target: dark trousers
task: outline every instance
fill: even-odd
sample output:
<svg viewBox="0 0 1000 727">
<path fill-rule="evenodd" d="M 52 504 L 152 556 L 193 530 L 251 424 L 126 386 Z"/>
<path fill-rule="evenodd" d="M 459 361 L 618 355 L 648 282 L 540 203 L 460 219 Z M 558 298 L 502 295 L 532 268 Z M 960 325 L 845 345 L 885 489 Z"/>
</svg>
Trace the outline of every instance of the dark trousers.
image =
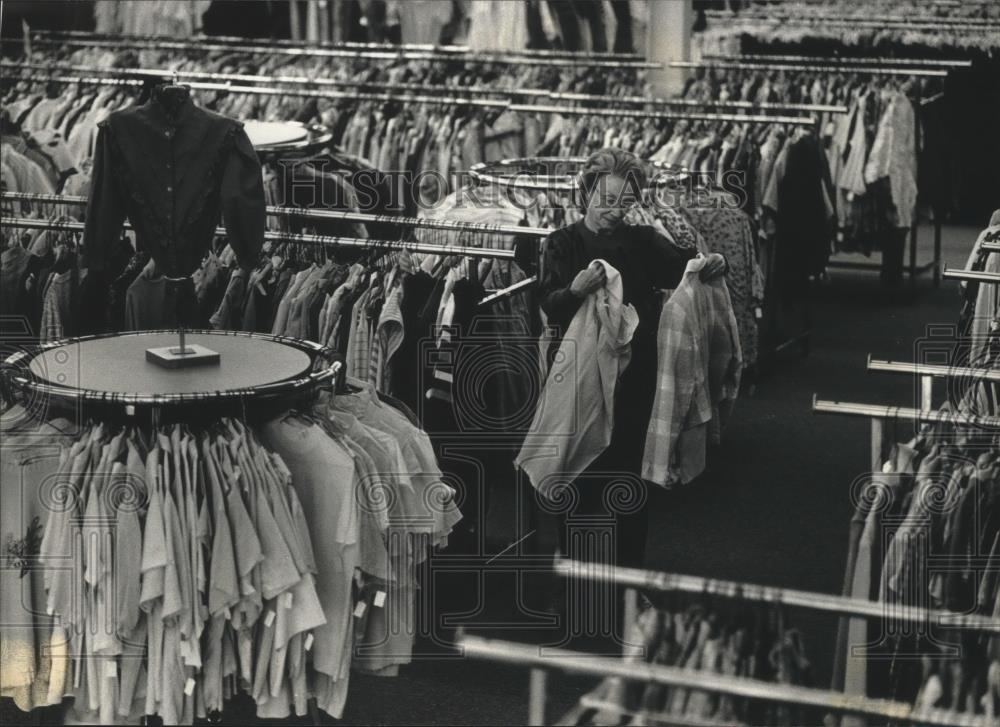
<svg viewBox="0 0 1000 727">
<path fill-rule="evenodd" d="M 640 476 L 647 431 L 655 393 L 656 353 L 655 338 L 634 339 L 631 361 L 616 387 L 614 428 L 609 446 L 572 484 L 558 506 L 557 523 L 560 551 L 564 557 L 637 568 L 644 566 L 649 514 L 650 487 Z"/>
<path fill-rule="evenodd" d="M 887 230 L 881 239 L 882 259 L 880 277 L 883 285 L 890 288 L 896 287 L 902 282 L 906 245 L 910 232 L 910 228 L 893 228 Z"/>
</svg>

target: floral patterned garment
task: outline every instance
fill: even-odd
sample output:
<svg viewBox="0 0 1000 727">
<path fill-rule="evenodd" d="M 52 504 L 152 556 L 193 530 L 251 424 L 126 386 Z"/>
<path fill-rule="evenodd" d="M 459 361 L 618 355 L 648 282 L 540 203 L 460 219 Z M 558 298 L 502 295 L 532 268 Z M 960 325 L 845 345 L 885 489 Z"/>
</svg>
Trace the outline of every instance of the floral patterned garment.
<svg viewBox="0 0 1000 727">
<path fill-rule="evenodd" d="M 749 216 L 742 210 L 722 204 L 716 206 L 695 205 L 683 207 L 684 213 L 703 238 L 708 252 L 720 253 L 726 258 L 729 268 L 726 277 L 736 318 L 743 356 L 744 367 L 749 367 L 756 362 L 758 354 L 758 329 L 755 310 L 763 302 L 764 280 L 758 261 Z"/>
</svg>

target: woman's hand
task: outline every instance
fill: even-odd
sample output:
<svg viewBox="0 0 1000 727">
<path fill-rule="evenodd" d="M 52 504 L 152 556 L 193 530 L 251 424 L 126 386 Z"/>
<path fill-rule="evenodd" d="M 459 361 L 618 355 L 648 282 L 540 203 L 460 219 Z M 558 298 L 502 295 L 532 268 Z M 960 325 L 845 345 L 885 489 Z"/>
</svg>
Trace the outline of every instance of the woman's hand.
<svg viewBox="0 0 1000 727">
<path fill-rule="evenodd" d="M 701 281 L 705 282 L 714 280 L 724 275 L 728 268 L 728 264 L 723 256 L 717 253 L 711 253 L 706 258 L 706 262 L 699 275 Z"/>
<path fill-rule="evenodd" d="M 605 286 L 607 279 L 605 270 L 602 265 L 590 265 L 578 273 L 570 285 L 570 289 L 573 294 L 580 298 L 584 298 L 591 293 Z"/>
</svg>

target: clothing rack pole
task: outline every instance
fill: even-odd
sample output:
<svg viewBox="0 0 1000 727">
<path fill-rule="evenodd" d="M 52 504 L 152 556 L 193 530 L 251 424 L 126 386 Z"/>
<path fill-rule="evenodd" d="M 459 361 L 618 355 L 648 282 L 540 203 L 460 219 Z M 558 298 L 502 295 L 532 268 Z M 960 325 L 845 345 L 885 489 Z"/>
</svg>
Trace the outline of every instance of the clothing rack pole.
<svg viewBox="0 0 1000 727">
<path fill-rule="evenodd" d="M 799 117 L 701 113 L 645 111 L 604 109 L 539 105 L 511 104 L 507 109 L 514 112 L 531 113 L 550 113 L 631 118 L 658 118 L 680 120 L 717 120 L 738 123 L 769 123 L 813 127 L 817 121 L 811 116 Z"/>
<path fill-rule="evenodd" d="M 335 210 L 318 210 L 279 206 L 266 206 L 267 215 L 274 217 L 293 217 L 317 220 L 337 220 L 359 222 L 392 224 L 417 228 L 436 229 L 511 235 L 522 235 L 541 238 L 550 235 L 551 229 L 465 222 L 454 220 L 426 218 L 399 217 Z M 85 197 L 38 193 L 12 192 L 1 192 L 0 200 L 11 201 L 33 201 L 51 204 L 85 206 L 89 200 Z"/>
<path fill-rule="evenodd" d="M 231 93 L 243 93 L 255 95 L 292 96 L 311 98 L 382 101 L 393 101 L 407 103 L 506 109 L 518 113 L 550 113 L 630 118 L 657 118 L 679 120 L 716 120 L 740 123 L 775 123 L 800 126 L 813 126 L 817 123 L 814 116 L 799 117 L 701 113 L 598 109 L 524 104 L 512 104 L 506 101 L 495 101 L 480 99 L 422 96 L 403 96 L 376 93 L 287 89 L 250 86 L 238 86 L 226 83 L 193 82 L 185 84 L 194 90 L 216 90 Z M 69 77 L 65 76 L 24 76 L 18 80 L 99 85 L 141 86 L 145 83 L 139 79 Z"/>
<path fill-rule="evenodd" d="M 838 414 L 851 416 L 874 417 L 889 420 L 904 420 L 935 423 L 953 426 L 969 426 L 981 428 L 1000 428 L 1000 416 L 981 416 L 939 411 L 925 411 L 906 407 L 875 405 L 861 403 L 820 400 L 814 395 L 812 409 L 814 413 Z"/>
<path fill-rule="evenodd" d="M 194 90 L 214 90 L 229 93 L 241 93 L 253 95 L 280 96 L 291 96 L 313 98 L 376 101 L 453 106 L 472 106 L 480 108 L 490 108 L 505 109 L 510 106 L 509 102 L 455 97 L 415 96 L 407 96 L 379 93 L 333 91 L 323 91 L 307 89 L 285 89 L 251 86 L 238 86 L 227 83 L 193 82 L 185 85 Z M 20 76 L 18 80 L 37 82 L 139 87 L 144 85 L 144 81 L 138 79 L 53 76 Z"/>
<path fill-rule="evenodd" d="M 645 104 L 653 106 L 665 106 L 729 108 L 752 110 L 771 110 L 785 112 L 798 111 L 816 113 L 828 113 L 847 114 L 849 110 L 847 106 L 828 104 L 785 104 L 778 102 L 722 101 L 687 99 L 667 99 L 636 96 L 615 96 L 560 92 L 545 93 L 555 100 Z"/>
<path fill-rule="evenodd" d="M 541 648 L 537 646 L 463 635 L 456 646 L 465 656 L 595 677 L 616 677 L 638 683 L 653 683 L 746 698 L 835 711 L 945 727 L 986 727 L 986 719 L 973 716 L 916 710 L 912 705 L 886 700 L 861 697 L 813 688 L 778 684 L 745 677 L 736 677 L 651 663 L 626 662 L 617 657 L 598 656 L 557 648 Z"/>
<path fill-rule="evenodd" d="M 537 276 L 531 276 L 508 287 L 499 290 L 481 300 L 478 305 L 481 307 L 486 307 L 497 301 L 511 296 L 529 288 L 538 282 Z"/>
<path fill-rule="evenodd" d="M 990 633 L 1000 633 L 1000 618 L 907 606 L 837 595 L 765 586 L 742 582 L 713 579 L 689 575 L 663 572 L 563 559 L 556 561 L 554 568 L 557 575 L 580 580 L 589 580 L 618 586 L 663 593 L 685 593 L 791 607 L 843 616 L 852 616 L 874 619 L 892 618 L 901 621 L 938 624 L 944 627 L 959 628 Z"/>
<path fill-rule="evenodd" d="M 468 46 L 407 43 L 399 44 L 342 41 L 338 42 L 321 41 L 317 42 L 298 41 L 291 39 L 269 39 L 268 43 L 283 47 L 310 49 L 336 49 L 435 52 L 453 54 L 459 57 L 477 52 Z M 501 51 L 513 57 L 568 58 L 622 60 L 645 60 L 640 54 L 630 53 L 529 49 L 514 49 Z M 39 38 L 61 38 L 107 40 L 115 40 L 123 37 L 118 34 L 89 31 L 57 30 L 36 30 L 32 33 Z M 203 42 L 234 44 L 246 44 L 250 39 L 239 36 L 200 35 L 188 42 L 193 46 Z M 127 39 L 145 42 L 155 43 L 171 38 L 160 35 L 130 35 Z"/>
<path fill-rule="evenodd" d="M 398 251 L 404 251 L 427 254 L 495 259 L 514 259 L 515 251 L 511 249 L 500 249 L 445 245 L 404 241 L 380 240 L 376 239 L 289 233 L 266 231 L 263 238 L 268 242 L 297 244 L 318 247 L 350 247 Z M 74 221 L 57 222 L 36 219 L 8 217 L 4 216 L 0 220 L 3 225 L 20 229 L 29 229 L 83 231 L 86 223 Z M 218 236 L 227 236 L 225 228 L 217 228 L 214 233 Z M 134 229 L 127 222 L 123 229 Z"/>
<path fill-rule="evenodd" d="M 111 78 L 154 77 L 171 78 L 189 78 L 198 80 L 249 83 L 265 83 L 272 87 L 279 84 L 344 88 L 360 88 L 365 87 L 426 93 L 445 93 L 482 94 L 513 97 L 522 96 L 544 98 L 560 101 L 641 104 L 651 106 L 742 109 L 756 111 L 829 113 L 846 114 L 849 110 L 847 106 L 828 104 L 786 104 L 770 102 L 755 103 L 747 101 L 702 101 L 691 99 L 666 99 L 635 96 L 619 96 L 562 92 L 531 88 L 453 87 L 455 86 L 316 78 L 300 76 L 272 76 L 191 71 L 170 71 L 140 68 L 99 68 L 86 66 L 33 63 L 18 63 L 3 60 L 0 64 L 0 69 L 52 71 L 91 74 L 107 74 Z"/>
<path fill-rule="evenodd" d="M 454 54 L 425 51 L 377 51 L 325 48 L 310 49 L 253 45 L 233 45 L 203 42 L 194 43 L 172 40 L 151 42 L 135 41 L 122 37 L 114 40 L 64 40 L 37 38 L 32 41 L 40 45 L 85 48 L 102 48 L 117 50 L 124 48 L 186 51 L 202 53 L 214 52 L 255 54 L 269 56 L 287 56 L 313 58 L 332 58 L 384 60 L 455 61 L 470 63 L 536 66 L 612 68 L 628 68 L 652 70 L 661 68 L 662 64 L 645 61 L 576 58 L 508 56 L 501 53 L 491 53 L 479 52 L 459 57 Z"/>
<path fill-rule="evenodd" d="M 706 11 L 706 17 L 710 19 L 724 20 L 735 25 L 745 25 L 747 21 L 756 25 L 766 23 L 784 27 L 805 28 L 833 26 L 873 29 L 910 30 L 944 30 L 970 32 L 995 32 L 998 28 L 996 22 L 989 19 L 950 19 L 934 18 L 915 18 L 911 20 L 890 16 L 883 20 L 877 20 L 870 17 L 853 17 L 834 15 L 815 15 L 807 16 L 744 14 L 746 13 L 730 14 L 720 11 Z"/>
<path fill-rule="evenodd" d="M 738 70 L 802 71 L 820 73 L 841 73 L 847 71 L 861 72 L 879 75 L 886 75 L 945 78 L 950 71 L 945 70 L 923 69 L 914 69 L 894 67 L 869 67 L 853 69 L 828 65 L 773 64 L 714 61 L 671 61 L 667 65 L 672 68 Z"/>
<path fill-rule="evenodd" d="M 946 60 L 882 57 L 835 57 L 759 54 L 750 53 L 748 54 L 705 54 L 702 59 L 708 61 L 755 63 L 776 63 L 815 64 L 842 67 L 878 65 L 883 66 L 889 65 L 936 69 L 959 68 L 972 68 L 972 60 Z"/>
<path fill-rule="evenodd" d="M 1000 284 L 1000 273 L 993 273 L 989 272 L 946 268 L 943 273 L 944 279 Z"/>
<path fill-rule="evenodd" d="M 157 69 L 135 68 L 101 68 L 86 66 L 2 61 L 0 69 L 52 71 L 63 71 L 72 73 L 107 74 L 107 78 L 140 78 L 144 77 L 185 78 L 207 81 L 254 83 L 264 83 L 273 88 L 277 84 L 290 84 L 314 87 L 361 88 L 368 87 L 389 90 L 399 90 L 432 93 L 477 93 L 514 96 L 549 97 L 551 93 L 541 89 L 519 89 L 480 87 L 461 87 L 442 85 L 430 85 L 410 83 L 390 83 L 386 82 L 292 76 L 224 73 L 184 70 L 175 72 Z M 615 98 L 598 96 L 597 98 Z"/>
<path fill-rule="evenodd" d="M 872 359 L 870 353 L 866 367 L 869 372 L 877 372 L 907 374 L 918 376 L 921 383 L 921 410 L 926 411 L 933 407 L 932 397 L 934 378 L 955 378 L 988 382 L 1000 383 L 1000 369 L 913 363 L 914 362 L 897 362 Z"/>
</svg>

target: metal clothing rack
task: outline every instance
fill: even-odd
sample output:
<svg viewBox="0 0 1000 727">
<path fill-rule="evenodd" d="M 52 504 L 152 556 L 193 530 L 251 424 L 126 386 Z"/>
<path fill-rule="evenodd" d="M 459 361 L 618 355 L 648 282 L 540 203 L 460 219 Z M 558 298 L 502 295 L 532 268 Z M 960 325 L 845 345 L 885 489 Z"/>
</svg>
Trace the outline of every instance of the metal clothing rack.
<svg viewBox="0 0 1000 727">
<path fill-rule="evenodd" d="M 458 61 L 466 63 L 580 68 L 581 67 L 606 68 L 660 69 L 662 64 L 636 60 L 591 59 L 586 57 L 575 57 L 515 56 L 492 52 L 478 52 L 460 56 L 453 53 L 432 51 L 382 50 L 359 50 L 343 48 L 309 48 L 279 47 L 250 44 L 231 44 L 208 42 L 188 42 L 172 40 L 136 41 L 123 36 L 112 40 L 90 39 L 81 40 L 67 39 L 33 38 L 31 43 L 51 46 L 119 49 L 123 48 L 199 52 L 221 52 L 311 58 L 333 58 L 410 61 Z"/>
<path fill-rule="evenodd" d="M 779 63 L 810 64 L 841 67 L 864 66 L 879 66 L 910 67 L 932 69 L 967 68 L 972 66 L 972 60 L 944 60 L 888 57 L 861 57 L 839 56 L 830 57 L 748 53 L 731 55 L 721 54 L 707 54 L 702 57 L 706 61 L 717 62 L 764 63 L 762 64 Z"/>
<path fill-rule="evenodd" d="M 847 106 L 827 104 L 787 104 L 768 102 L 757 103 L 748 101 L 702 101 L 690 99 L 671 99 L 562 92 L 531 88 L 486 87 L 482 86 L 464 87 L 410 83 L 393 83 L 378 81 L 347 80 L 298 76 L 242 74 L 184 70 L 174 71 L 139 68 L 100 68 L 88 66 L 2 61 L 0 69 L 27 70 L 89 74 L 106 74 L 111 78 L 156 77 L 175 79 L 191 79 L 210 82 L 263 83 L 270 87 L 285 84 L 313 87 L 361 88 L 435 94 L 480 94 L 510 98 L 521 97 L 546 98 L 555 101 L 638 104 L 660 107 L 728 108 L 758 111 L 829 113 L 847 114 Z"/>
<path fill-rule="evenodd" d="M 600 109 L 546 105 L 511 104 L 507 110 L 525 113 L 548 113 L 626 118 L 654 118 L 676 120 L 714 120 L 741 123 L 784 124 L 789 125 L 814 127 L 818 119 L 809 116 L 801 117 L 730 114 L 720 113 L 670 112 L 629 110 L 625 109 Z"/>
<path fill-rule="evenodd" d="M 743 25 L 747 23 L 780 25 L 784 27 L 805 28 L 833 26 L 885 30 L 944 30 L 968 32 L 995 32 L 998 28 L 997 22 L 989 19 L 951 19 L 950 24 L 946 18 L 915 17 L 908 19 L 897 16 L 884 16 L 882 20 L 869 16 L 852 17 L 839 15 L 795 15 L 775 13 L 762 14 L 756 13 L 728 13 L 724 11 L 706 11 L 706 18 L 723 20 L 736 25 Z"/>
<path fill-rule="evenodd" d="M 996 284 L 1000 284 L 1000 273 L 959 269 L 946 268 L 943 273 L 943 277 L 946 279 L 958 280 L 972 282 L 982 282 Z M 983 248 L 991 251 L 993 250 L 992 246 L 989 248 Z"/>
<path fill-rule="evenodd" d="M 751 70 L 802 71 L 814 73 L 839 73 L 847 71 L 877 75 L 906 76 L 929 78 L 943 78 L 948 76 L 949 71 L 940 69 L 906 68 L 887 66 L 877 66 L 854 68 L 815 64 L 773 63 L 761 63 L 737 61 L 671 61 L 667 65 L 672 68 L 736 70 Z"/>
<path fill-rule="evenodd" d="M 1000 416 L 980 416 L 936 410 L 927 410 L 902 407 L 865 404 L 861 403 L 820 400 L 814 395 L 812 409 L 813 413 L 835 414 L 869 418 L 871 428 L 871 472 L 881 471 L 883 446 L 885 442 L 885 426 L 888 421 L 909 421 L 921 423 L 932 423 L 954 427 L 967 426 L 983 432 L 990 431 L 1000 432 Z"/>
<path fill-rule="evenodd" d="M 932 396 L 934 379 L 955 379 L 972 380 L 995 383 L 1000 383 L 1000 369 L 980 367 L 957 366 L 876 360 L 869 355 L 866 369 L 870 372 L 877 372 L 914 375 L 919 377 L 921 388 L 920 407 L 922 411 L 930 411 L 933 407 L 933 401 Z"/>
<path fill-rule="evenodd" d="M 555 562 L 555 573 L 564 577 L 587 580 L 607 584 L 663 593 L 676 593 L 723 598 L 809 610 L 837 615 L 874 619 L 891 618 L 901 621 L 937 624 L 946 627 L 1000 634 L 1000 619 L 992 617 L 892 604 L 838 595 L 764 586 L 744 582 L 720 580 L 688 575 L 614 566 L 604 563 L 590 563 L 565 559 Z"/>
<path fill-rule="evenodd" d="M 314 89 L 284 89 L 256 86 L 233 85 L 229 83 L 192 82 L 184 84 L 194 90 L 208 90 L 269 96 L 293 96 L 297 97 L 407 103 L 448 106 L 467 106 L 508 110 L 517 113 L 551 113 L 626 118 L 649 118 L 679 120 L 715 120 L 742 123 L 774 123 L 797 126 L 815 127 L 819 119 L 810 116 L 800 117 L 688 112 L 598 109 L 549 105 L 515 104 L 505 101 L 456 97 L 396 95 L 388 93 L 377 93 L 353 91 L 322 91 Z M 141 87 L 145 82 L 139 79 L 36 75 L 22 76 L 17 80 L 74 84 Z"/>
<path fill-rule="evenodd" d="M 266 206 L 266 212 L 269 216 L 283 218 L 292 217 L 311 220 L 344 221 L 395 225 L 416 228 L 451 230 L 461 232 L 478 232 L 502 235 L 524 235 L 530 237 L 544 237 L 551 233 L 550 229 L 466 222 L 454 220 L 427 218 L 401 217 L 345 211 L 301 208 L 278 206 Z M 37 202 L 49 204 L 85 206 L 88 202 L 87 197 L 37 193 L 13 192 L 1 192 L 0 201 L 18 201 Z"/>
<path fill-rule="evenodd" d="M 487 248 L 401 241 L 267 231 L 263 234 L 265 241 L 317 247 L 347 247 L 394 251 L 405 251 L 426 254 L 494 259 L 514 259 L 515 251 L 510 249 Z M 54 221 L 4 216 L 0 218 L 0 224 L 20 229 L 64 230 L 83 232 L 86 223 L 74 221 Z M 214 235 L 227 236 L 226 228 L 216 228 Z M 134 229 L 130 223 L 124 223 L 123 229 Z"/>
<path fill-rule="evenodd" d="M 964 61 L 927 62 L 927 66 L 910 68 L 892 67 L 876 63 L 891 64 L 895 61 L 891 58 L 874 58 L 858 59 L 859 65 L 852 64 L 855 59 L 837 58 L 829 60 L 820 58 L 818 64 L 815 57 L 803 57 L 804 63 L 790 62 L 773 63 L 756 61 L 768 56 L 757 55 L 753 56 L 730 56 L 734 61 L 725 60 L 701 62 L 689 62 L 679 61 L 670 63 L 670 67 L 687 68 L 706 68 L 711 69 L 804 71 L 822 73 L 839 73 L 848 72 L 926 78 L 943 78 L 948 76 L 951 70 Z M 923 265 L 917 264 L 918 224 L 915 218 L 909 231 L 909 277 L 911 287 L 915 285 L 917 276 L 931 270 L 935 289 L 940 286 L 942 260 L 941 256 L 942 240 L 942 222 L 934 216 L 934 249 L 932 261 Z M 880 269 L 881 265 L 864 262 L 829 260 L 827 266 L 833 268 L 871 270 Z M 919 97 L 914 105 L 914 135 L 915 155 L 919 157 L 921 138 L 920 110 L 925 104 L 923 99 Z M 795 60 L 796 56 L 778 56 L 783 60 Z M 907 59 L 912 66 L 916 64 L 915 59 Z"/>
<path fill-rule="evenodd" d="M 432 52 L 462 56 L 477 52 L 468 46 L 406 43 L 400 44 L 365 42 L 299 41 L 291 39 L 268 39 L 268 43 L 281 47 L 309 49 L 348 49 L 352 50 Z M 503 55 L 514 57 L 628 60 L 643 61 L 643 57 L 636 53 L 601 52 L 533 49 L 513 49 L 501 51 Z M 61 38 L 107 40 L 121 39 L 122 35 L 89 31 L 55 30 L 36 30 L 31 33 L 38 38 Z M 246 44 L 253 39 L 236 36 L 200 35 L 188 42 L 193 46 L 204 43 Z M 126 39 L 152 43 L 172 39 L 161 35 L 127 35 Z"/>
<path fill-rule="evenodd" d="M 544 724 L 546 676 L 542 670 L 557 670 L 569 673 L 602 678 L 613 677 L 633 682 L 658 684 L 803 707 L 833 711 L 839 713 L 871 716 L 889 720 L 947 727 L 987 727 L 986 719 L 965 715 L 916 710 L 912 705 L 888 700 L 859 697 L 814 688 L 777 684 L 754 679 L 709 673 L 657 664 L 627 662 L 619 658 L 593 655 L 557 648 L 549 648 L 463 635 L 458 639 L 457 648 L 468 657 L 532 667 L 529 724 Z"/>
<path fill-rule="evenodd" d="M 530 276 L 530 277 L 499 290 L 484 298 L 478 303 L 479 307 L 487 307 L 498 301 L 524 291 L 535 285 L 538 281 L 537 276 Z"/>
<path fill-rule="evenodd" d="M 193 82 L 184 84 L 194 90 L 208 90 L 266 96 L 290 96 L 308 98 L 408 103 L 432 105 L 504 109 L 509 108 L 509 102 L 457 97 L 400 95 L 352 91 L 322 91 L 314 89 L 284 89 L 256 86 L 243 86 L 226 83 Z M 105 86 L 141 87 L 145 82 L 139 79 L 61 76 L 31 75 L 18 77 L 17 80 Z"/>
</svg>

